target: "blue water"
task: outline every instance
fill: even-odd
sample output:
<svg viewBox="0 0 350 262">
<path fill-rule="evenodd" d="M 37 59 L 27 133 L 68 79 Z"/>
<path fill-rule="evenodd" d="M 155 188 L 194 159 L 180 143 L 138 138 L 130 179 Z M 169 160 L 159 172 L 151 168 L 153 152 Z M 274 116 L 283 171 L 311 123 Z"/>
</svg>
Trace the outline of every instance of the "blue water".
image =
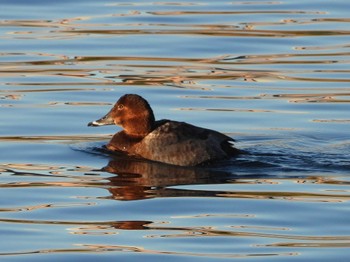
<svg viewBox="0 0 350 262">
<path fill-rule="evenodd" d="M 349 208 L 350 134 L 349 7 L 348 1 L 201 1 L 151 2 L 55 1 L 0 1 L 0 188 L 0 233 L 3 239 L 0 249 L 0 261 L 123 260 L 186 261 L 250 260 L 259 261 L 347 261 L 350 254 Z M 137 93 L 149 100 L 157 119 L 166 118 L 183 121 L 225 133 L 237 140 L 236 146 L 247 153 L 236 158 L 218 162 L 209 167 L 182 168 L 121 157 L 113 157 L 93 149 L 102 147 L 119 128 L 113 127 L 88 128 L 87 123 L 104 115 L 122 94 Z"/>
</svg>

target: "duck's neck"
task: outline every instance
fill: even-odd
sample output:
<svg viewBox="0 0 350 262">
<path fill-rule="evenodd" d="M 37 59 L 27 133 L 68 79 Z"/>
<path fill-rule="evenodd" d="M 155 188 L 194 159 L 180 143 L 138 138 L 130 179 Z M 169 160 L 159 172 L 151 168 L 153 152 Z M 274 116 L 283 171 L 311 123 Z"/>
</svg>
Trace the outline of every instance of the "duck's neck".
<svg viewBox="0 0 350 262">
<path fill-rule="evenodd" d="M 142 138 L 149 134 L 153 129 L 154 127 L 154 119 L 149 119 L 145 118 L 139 119 L 141 118 L 134 118 L 136 119 L 129 120 L 127 126 L 124 125 L 123 127 L 126 134 L 130 136 L 135 137 Z"/>
</svg>

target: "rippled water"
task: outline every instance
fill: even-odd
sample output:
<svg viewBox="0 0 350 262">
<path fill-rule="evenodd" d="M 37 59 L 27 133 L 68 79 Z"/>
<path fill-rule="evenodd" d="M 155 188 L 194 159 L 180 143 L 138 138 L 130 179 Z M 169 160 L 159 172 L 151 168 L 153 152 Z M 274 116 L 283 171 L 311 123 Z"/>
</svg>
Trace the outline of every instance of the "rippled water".
<svg viewBox="0 0 350 262">
<path fill-rule="evenodd" d="M 345 262 L 350 256 L 349 204 L 350 164 L 350 58 L 349 4 L 347 0 L 331 1 L 216 1 L 138 2 L 72 1 L 2 1 L 0 12 L 0 187 L 0 208 L 1 260 L 108 260 L 117 259 L 132 261 L 141 260 L 172 261 L 185 260 L 216 261 L 220 259 L 271 261 L 328 261 L 333 258 Z M 106 113 L 119 96 L 126 93 L 137 93 L 148 99 L 158 118 L 168 118 L 185 121 L 224 132 L 237 139 L 236 146 L 248 152 L 235 159 L 221 161 L 210 167 L 182 168 L 118 157 L 114 158 L 92 149 L 106 143 L 117 127 L 89 128 L 85 125 Z"/>
</svg>

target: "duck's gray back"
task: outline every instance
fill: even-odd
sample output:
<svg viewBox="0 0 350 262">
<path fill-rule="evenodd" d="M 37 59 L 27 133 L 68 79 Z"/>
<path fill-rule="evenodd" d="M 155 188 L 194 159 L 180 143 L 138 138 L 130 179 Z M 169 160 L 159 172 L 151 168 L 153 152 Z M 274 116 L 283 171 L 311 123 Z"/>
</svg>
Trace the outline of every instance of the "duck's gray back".
<svg viewBox="0 0 350 262">
<path fill-rule="evenodd" d="M 194 166 L 210 160 L 227 158 L 230 155 L 227 149 L 231 147 L 230 141 L 231 142 L 235 141 L 233 139 L 223 134 L 213 130 L 197 127 L 186 123 L 166 120 L 161 120 L 156 123 L 158 126 L 142 140 L 142 146 L 137 149 L 137 154 L 145 158 L 170 164 L 184 166 Z"/>
</svg>

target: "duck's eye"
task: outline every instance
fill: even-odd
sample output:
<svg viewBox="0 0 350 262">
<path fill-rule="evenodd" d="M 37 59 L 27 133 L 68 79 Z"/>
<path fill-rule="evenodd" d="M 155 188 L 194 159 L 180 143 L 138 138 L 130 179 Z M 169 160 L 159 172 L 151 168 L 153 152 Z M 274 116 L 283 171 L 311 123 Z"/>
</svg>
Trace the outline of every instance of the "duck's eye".
<svg viewBox="0 0 350 262">
<path fill-rule="evenodd" d="M 117 108 L 118 110 L 122 110 L 124 107 L 124 105 L 122 104 L 118 105 Z"/>
</svg>

